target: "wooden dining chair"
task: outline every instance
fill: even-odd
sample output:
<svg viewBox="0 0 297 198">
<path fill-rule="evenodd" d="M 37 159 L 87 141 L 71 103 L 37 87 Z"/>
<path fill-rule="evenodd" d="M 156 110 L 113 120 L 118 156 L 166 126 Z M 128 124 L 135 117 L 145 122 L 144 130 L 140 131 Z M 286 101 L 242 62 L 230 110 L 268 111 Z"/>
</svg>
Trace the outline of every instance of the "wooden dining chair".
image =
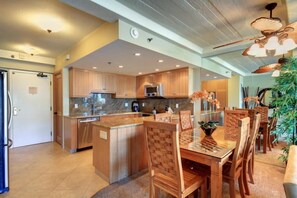
<svg viewBox="0 0 297 198">
<path fill-rule="evenodd" d="M 267 107 L 258 106 L 253 109 L 256 110 L 257 113 L 261 114 L 261 118 L 259 132 L 258 137 L 257 135 L 258 150 L 260 150 L 261 144 L 261 135 L 263 135 L 264 130 L 266 130 L 268 134 L 268 123 L 269 125 L 268 114 L 269 108 Z M 269 141 L 267 141 L 267 145 L 269 149 L 270 151 L 271 149 L 271 144 L 270 146 Z M 269 135 L 268 137 L 267 135 L 267 139 L 270 139 Z M 264 151 L 264 148 L 263 149 Z"/>
<path fill-rule="evenodd" d="M 248 117 L 248 111 L 246 110 L 225 110 L 224 113 L 224 126 L 228 128 L 237 128 L 238 126 L 238 120 L 243 118 Z"/>
<path fill-rule="evenodd" d="M 164 122 L 172 122 L 172 115 L 168 113 L 159 113 L 154 115 L 154 119 L 155 121 Z"/>
<path fill-rule="evenodd" d="M 252 132 L 253 125 L 254 123 L 253 124 L 255 116 L 257 112 L 255 109 L 247 109 L 239 108 L 235 108 L 235 110 L 244 110 L 248 111 L 248 117 L 250 117 L 250 128 L 251 128 L 250 132 Z"/>
<path fill-rule="evenodd" d="M 181 158 L 179 144 L 179 140 L 178 123 L 171 123 L 152 121 L 144 121 L 144 127 L 146 135 L 146 142 L 148 153 L 149 176 L 150 182 L 150 198 L 154 197 L 158 197 L 158 191 L 162 190 L 176 197 L 182 198 L 187 196 L 193 192 L 201 187 L 201 196 L 206 197 L 207 190 L 206 187 L 206 176 L 198 173 L 193 170 L 189 169 L 181 164 Z"/>
<path fill-rule="evenodd" d="M 238 132 L 238 130 L 229 130 L 232 129 L 237 129 L 238 127 L 238 121 L 243 118 L 248 117 L 248 111 L 244 110 L 225 110 L 224 113 L 224 126 L 228 129 L 225 134 L 228 139 L 235 141 L 237 140 Z"/>
<path fill-rule="evenodd" d="M 272 150 L 270 149 L 274 147 L 273 143 L 274 139 L 274 138 L 271 132 L 274 130 L 275 130 L 276 126 L 277 119 L 276 117 L 272 117 L 269 122 L 268 124 L 267 135 L 267 144 L 270 151 Z M 261 133 L 259 133 L 257 138 L 258 142 L 257 141 L 258 146 L 258 150 L 260 150 L 261 138 L 263 134 Z"/>
<path fill-rule="evenodd" d="M 243 165 L 244 153 L 248 136 L 250 129 L 250 119 L 251 118 L 248 117 L 241 119 L 238 120 L 238 129 L 237 127 L 238 132 L 238 136 L 237 137 L 235 151 L 234 149 L 232 160 L 231 162 L 227 162 L 223 167 L 223 179 L 224 181 L 229 183 L 229 193 L 231 198 L 235 198 L 235 183 L 237 179 L 239 184 L 239 189 L 241 197 L 245 197 L 244 187 L 243 182 Z M 231 128 L 231 130 L 236 130 L 236 128 Z"/>
<path fill-rule="evenodd" d="M 254 157 L 255 143 L 257 135 L 259 130 L 260 124 L 261 115 L 260 114 L 256 114 L 258 115 L 255 115 L 253 123 L 254 123 L 253 127 L 250 133 L 246 147 L 244 155 L 243 168 L 243 179 L 245 191 L 247 195 L 250 195 L 250 192 L 247 179 L 247 172 L 251 183 L 254 184 L 253 175 L 254 161 Z"/>
<path fill-rule="evenodd" d="M 184 131 L 188 130 L 193 129 L 191 118 L 191 111 L 189 110 L 183 110 L 185 111 L 180 111 L 179 113 L 179 117 L 180 127 L 181 131 Z"/>
</svg>

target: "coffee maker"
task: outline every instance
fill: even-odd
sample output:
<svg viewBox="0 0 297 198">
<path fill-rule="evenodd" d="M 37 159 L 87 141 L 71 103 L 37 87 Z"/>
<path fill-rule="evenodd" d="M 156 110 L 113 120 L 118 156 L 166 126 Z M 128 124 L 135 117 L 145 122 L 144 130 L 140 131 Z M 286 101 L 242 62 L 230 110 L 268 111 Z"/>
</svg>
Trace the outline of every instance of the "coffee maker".
<svg viewBox="0 0 297 198">
<path fill-rule="evenodd" d="M 139 102 L 135 101 L 133 101 L 131 106 L 132 108 L 132 112 L 139 112 L 140 110 Z"/>
</svg>

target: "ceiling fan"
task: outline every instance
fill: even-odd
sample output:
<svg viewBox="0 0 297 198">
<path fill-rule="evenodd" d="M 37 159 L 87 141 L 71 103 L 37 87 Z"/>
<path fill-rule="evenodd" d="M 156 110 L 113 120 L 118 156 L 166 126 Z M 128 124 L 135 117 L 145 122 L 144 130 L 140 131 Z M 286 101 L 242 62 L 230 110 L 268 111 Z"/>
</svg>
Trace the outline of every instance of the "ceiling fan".
<svg viewBox="0 0 297 198">
<path fill-rule="evenodd" d="M 254 44 L 245 50 L 242 55 L 246 56 L 248 55 L 258 57 L 275 56 L 284 54 L 293 49 L 297 47 L 296 42 L 291 38 L 296 38 L 292 35 L 297 33 L 297 22 L 290 24 L 285 27 L 282 27 L 281 19 L 272 16 L 272 11 L 277 5 L 277 3 L 270 3 L 264 7 L 270 12 L 270 17 L 261 17 L 254 20 L 251 24 L 252 27 L 256 29 L 261 31 L 262 35 L 261 36 L 249 38 L 229 43 L 223 45 L 217 46 L 212 49 L 214 49 L 243 42 L 246 41 L 250 41 L 254 40 Z"/>
<path fill-rule="evenodd" d="M 282 58 L 278 59 L 278 61 L 279 62 L 270 64 L 262 66 L 261 66 L 256 70 L 251 73 L 264 73 L 276 70 L 280 70 L 281 67 L 286 63 L 287 63 L 287 61 L 288 59 L 283 56 Z"/>
</svg>

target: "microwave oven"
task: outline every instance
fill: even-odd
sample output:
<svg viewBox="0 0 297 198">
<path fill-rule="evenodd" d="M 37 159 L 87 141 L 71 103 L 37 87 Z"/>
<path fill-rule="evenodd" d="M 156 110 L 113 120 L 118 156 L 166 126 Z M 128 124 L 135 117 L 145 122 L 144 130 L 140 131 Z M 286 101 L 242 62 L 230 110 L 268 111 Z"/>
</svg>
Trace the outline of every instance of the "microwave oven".
<svg viewBox="0 0 297 198">
<path fill-rule="evenodd" d="M 145 97 L 163 97 L 163 85 L 161 84 L 153 84 L 149 85 L 146 85 L 144 86 L 145 90 L 144 89 L 145 95 Z"/>
</svg>

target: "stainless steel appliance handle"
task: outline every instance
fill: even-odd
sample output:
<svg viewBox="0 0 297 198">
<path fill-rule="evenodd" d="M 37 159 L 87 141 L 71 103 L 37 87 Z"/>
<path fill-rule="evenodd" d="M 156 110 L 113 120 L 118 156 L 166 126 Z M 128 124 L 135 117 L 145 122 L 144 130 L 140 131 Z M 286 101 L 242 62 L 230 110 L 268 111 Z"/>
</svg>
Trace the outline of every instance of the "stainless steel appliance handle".
<svg viewBox="0 0 297 198">
<path fill-rule="evenodd" d="M 12 101 L 10 92 L 8 90 L 7 94 L 8 92 L 8 97 L 9 101 L 8 99 L 9 103 L 8 109 L 9 117 L 8 124 L 8 128 L 9 130 L 12 122 Z"/>
</svg>

